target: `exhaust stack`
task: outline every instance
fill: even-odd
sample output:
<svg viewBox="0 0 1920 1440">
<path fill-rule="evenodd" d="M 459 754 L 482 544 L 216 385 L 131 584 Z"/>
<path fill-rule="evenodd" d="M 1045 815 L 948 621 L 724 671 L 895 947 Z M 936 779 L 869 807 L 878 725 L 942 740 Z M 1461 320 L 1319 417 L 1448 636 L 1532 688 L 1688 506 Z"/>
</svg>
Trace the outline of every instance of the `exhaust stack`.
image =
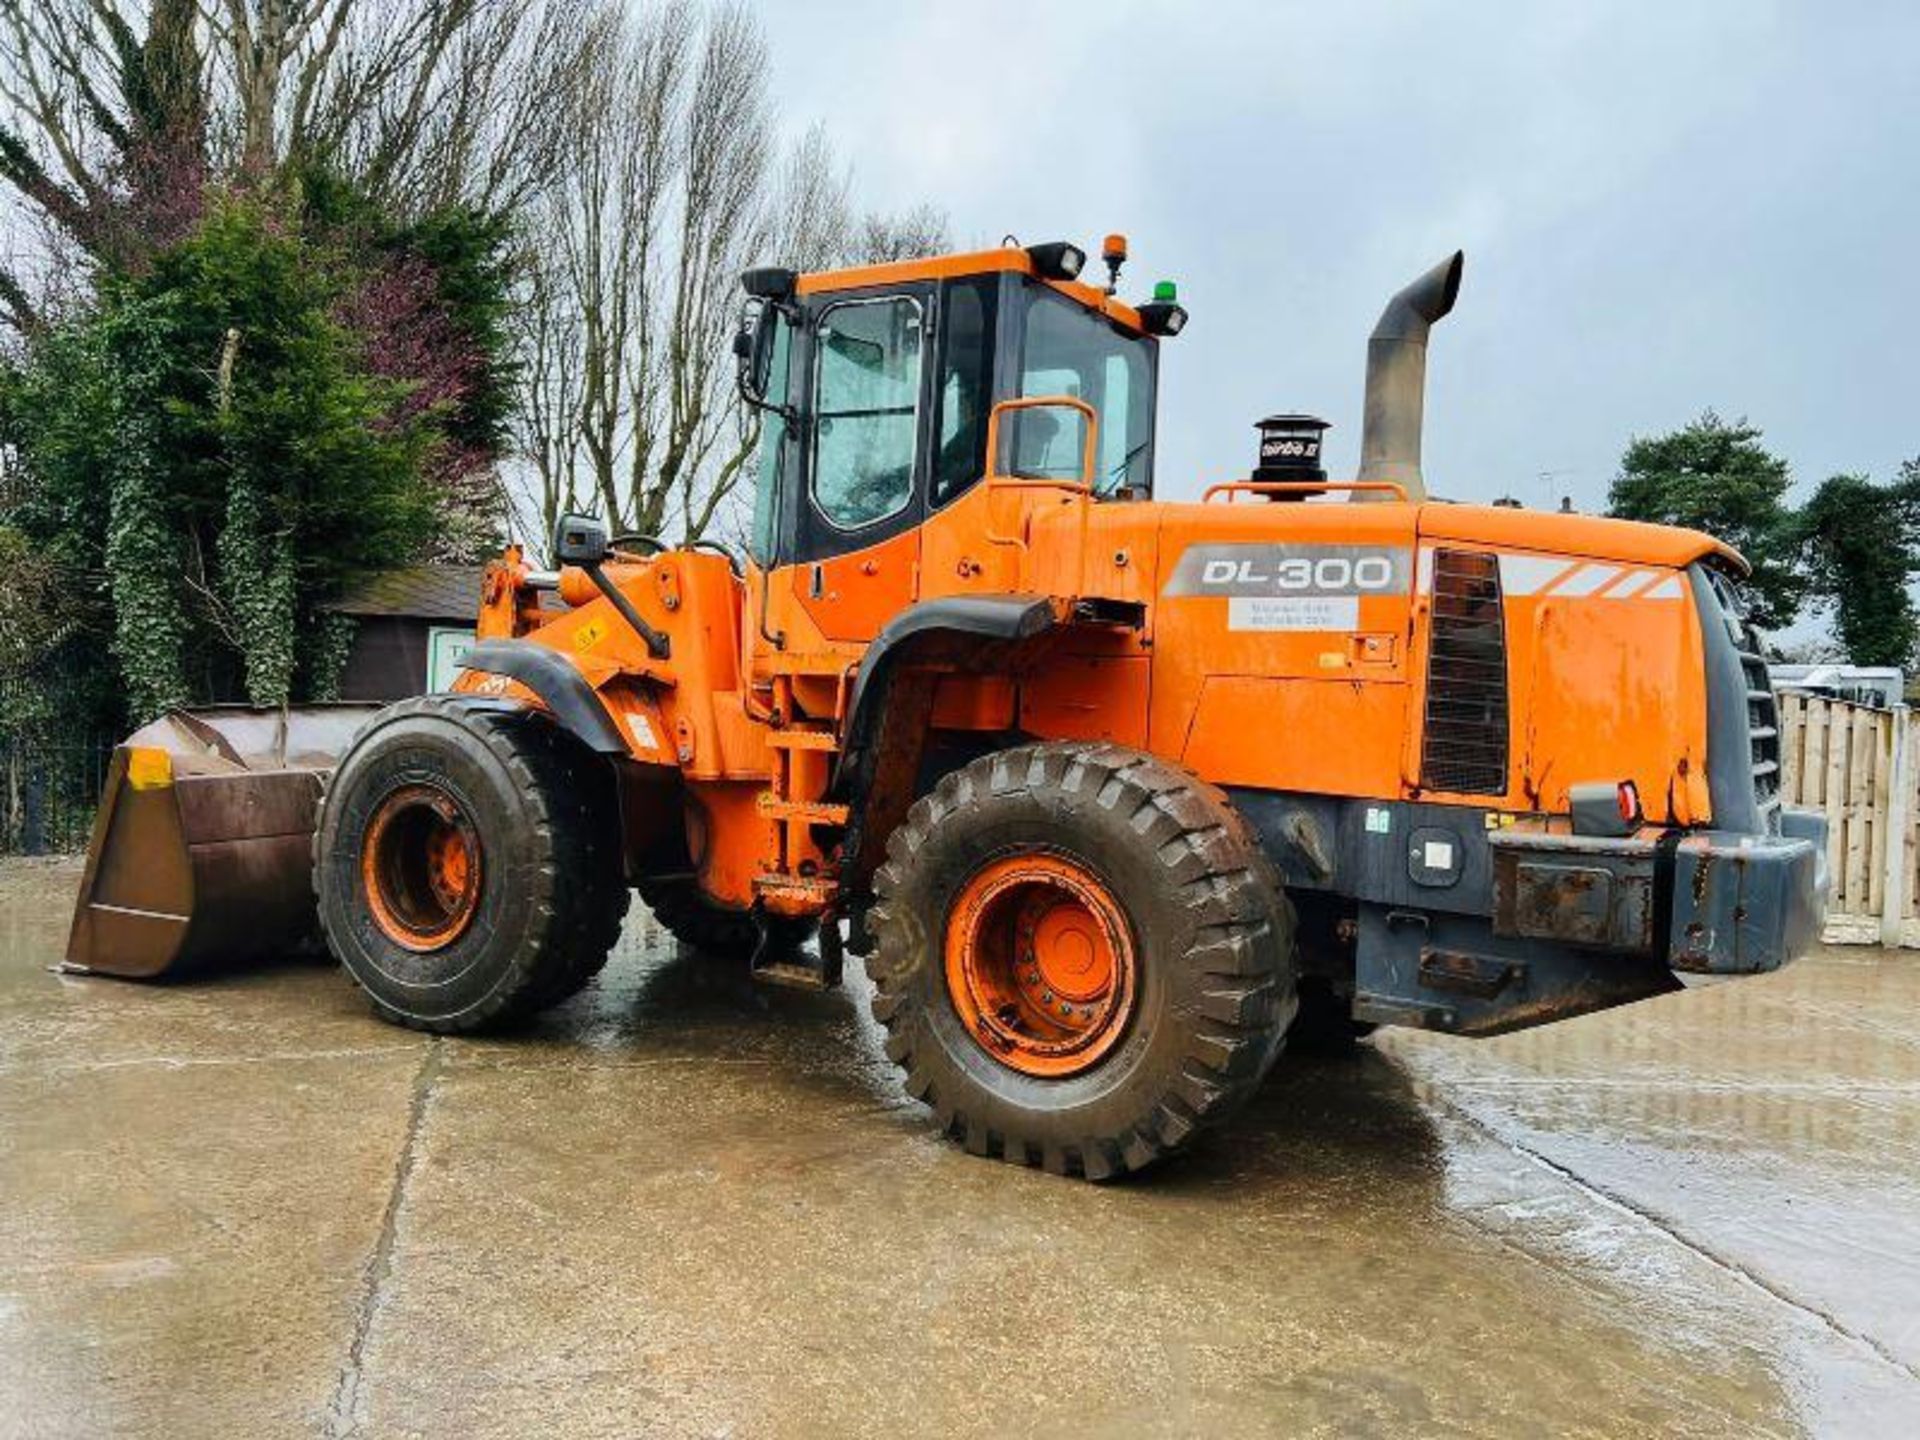
<svg viewBox="0 0 1920 1440">
<path fill-rule="evenodd" d="M 1409 500 L 1417 503 L 1427 498 L 1421 465 L 1427 335 L 1432 324 L 1449 314 L 1458 295 L 1465 253 L 1457 251 L 1391 297 L 1369 339 L 1359 481 L 1392 481 L 1404 487 Z M 1360 492 L 1356 499 L 1383 499 L 1379 492 Z"/>
</svg>

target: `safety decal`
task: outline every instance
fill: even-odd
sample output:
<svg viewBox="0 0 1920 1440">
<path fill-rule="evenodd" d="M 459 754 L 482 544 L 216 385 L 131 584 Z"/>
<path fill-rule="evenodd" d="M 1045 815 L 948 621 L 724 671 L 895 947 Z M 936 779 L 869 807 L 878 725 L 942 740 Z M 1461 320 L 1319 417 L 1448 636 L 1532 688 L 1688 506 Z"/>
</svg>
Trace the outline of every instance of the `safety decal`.
<svg viewBox="0 0 1920 1440">
<path fill-rule="evenodd" d="M 1314 631 L 1353 630 L 1359 627 L 1359 602 L 1357 596 L 1337 597 L 1266 597 L 1234 596 L 1228 601 L 1228 629 L 1236 631 Z"/>
</svg>

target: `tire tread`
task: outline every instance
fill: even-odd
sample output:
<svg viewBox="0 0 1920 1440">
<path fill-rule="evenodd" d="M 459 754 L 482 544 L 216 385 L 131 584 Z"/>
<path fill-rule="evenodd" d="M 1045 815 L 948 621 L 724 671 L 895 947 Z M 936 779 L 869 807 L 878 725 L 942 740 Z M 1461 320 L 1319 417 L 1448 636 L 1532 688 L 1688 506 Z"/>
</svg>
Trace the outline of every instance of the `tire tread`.
<svg viewBox="0 0 1920 1440">
<path fill-rule="evenodd" d="M 933 1106 L 940 1129 L 973 1150 L 995 1149 L 1008 1161 L 1101 1181 L 1154 1164 L 1236 1109 L 1256 1089 L 1278 1054 L 1294 1008 L 1293 911 L 1251 828 L 1218 789 L 1164 761 L 1108 742 L 1053 742 L 996 752 L 949 774 L 913 806 L 887 843 L 887 857 L 876 873 L 869 923 L 877 944 L 867 966 L 875 987 L 872 1012 L 887 1033 L 887 1054 L 907 1073 L 907 1091 Z M 922 922 L 899 904 L 909 873 L 943 822 L 970 806 L 1025 790 L 1055 791 L 1115 812 L 1143 839 L 1195 929 L 1193 963 L 1202 981 L 1197 1019 L 1175 1071 L 1129 1125 L 1070 1144 L 1035 1135 L 986 1131 L 958 1098 L 943 1094 L 918 1046 L 938 1043 L 924 1035 L 910 995 L 913 929 Z"/>
<path fill-rule="evenodd" d="M 322 884 L 327 808 L 352 752 L 394 723 L 417 717 L 439 718 L 461 727 L 489 752 L 512 779 L 540 857 L 532 872 L 533 924 L 529 938 L 511 956 L 505 971 L 481 1002 L 451 1016 L 425 1016 L 402 1010 L 368 989 L 369 1002 L 381 1019 L 406 1028 L 441 1034 L 469 1033 L 519 1022 L 576 994 L 602 969 L 620 932 L 630 898 L 621 865 L 619 828 L 609 778 L 592 774 L 594 758 L 541 712 L 479 709 L 453 695 L 415 697 L 387 707 L 357 734 L 341 764 L 323 785 L 313 844 L 315 887 Z M 337 921 L 326 894 L 320 893 L 320 914 L 336 956 L 343 951 L 330 932 Z"/>
</svg>

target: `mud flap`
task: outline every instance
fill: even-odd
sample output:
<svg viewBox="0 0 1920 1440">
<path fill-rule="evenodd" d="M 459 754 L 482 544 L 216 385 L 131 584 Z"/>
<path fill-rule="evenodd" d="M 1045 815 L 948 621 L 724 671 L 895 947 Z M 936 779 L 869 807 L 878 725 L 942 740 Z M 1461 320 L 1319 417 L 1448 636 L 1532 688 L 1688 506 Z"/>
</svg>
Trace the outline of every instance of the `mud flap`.
<svg viewBox="0 0 1920 1440">
<path fill-rule="evenodd" d="M 69 939 L 65 965 L 77 971 L 150 980 L 194 967 L 288 953 L 313 943 L 318 931 L 311 877 L 311 844 L 322 783 L 355 732 L 381 708 L 373 705 L 328 705 L 275 711 L 238 707 L 172 712 L 135 733 L 114 752 L 95 824 Z"/>
</svg>

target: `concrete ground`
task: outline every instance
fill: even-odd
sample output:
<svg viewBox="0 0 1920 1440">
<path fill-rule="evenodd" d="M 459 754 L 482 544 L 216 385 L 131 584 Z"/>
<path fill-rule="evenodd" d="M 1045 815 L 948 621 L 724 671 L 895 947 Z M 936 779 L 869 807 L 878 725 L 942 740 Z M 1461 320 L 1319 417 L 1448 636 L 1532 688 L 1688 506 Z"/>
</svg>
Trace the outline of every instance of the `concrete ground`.
<svg viewBox="0 0 1920 1440">
<path fill-rule="evenodd" d="M 528 1035 L 472 1043 L 429 1040 L 377 1024 L 341 971 L 302 964 L 179 986 L 56 977 L 77 867 L 0 864 L 0 1431 L 8 1435 L 587 1435 L 1536 1433 L 1920 1434 L 1920 956 L 1829 950 L 1786 971 L 1483 1043 L 1394 1032 L 1341 1061 L 1287 1057 L 1249 1112 L 1190 1156 L 1135 1182 L 1101 1189 L 970 1158 L 935 1139 L 882 1058 L 857 974 L 842 994 L 814 997 L 744 989 L 681 957 L 638 920 L 603 981 Z"/>
</svg>

